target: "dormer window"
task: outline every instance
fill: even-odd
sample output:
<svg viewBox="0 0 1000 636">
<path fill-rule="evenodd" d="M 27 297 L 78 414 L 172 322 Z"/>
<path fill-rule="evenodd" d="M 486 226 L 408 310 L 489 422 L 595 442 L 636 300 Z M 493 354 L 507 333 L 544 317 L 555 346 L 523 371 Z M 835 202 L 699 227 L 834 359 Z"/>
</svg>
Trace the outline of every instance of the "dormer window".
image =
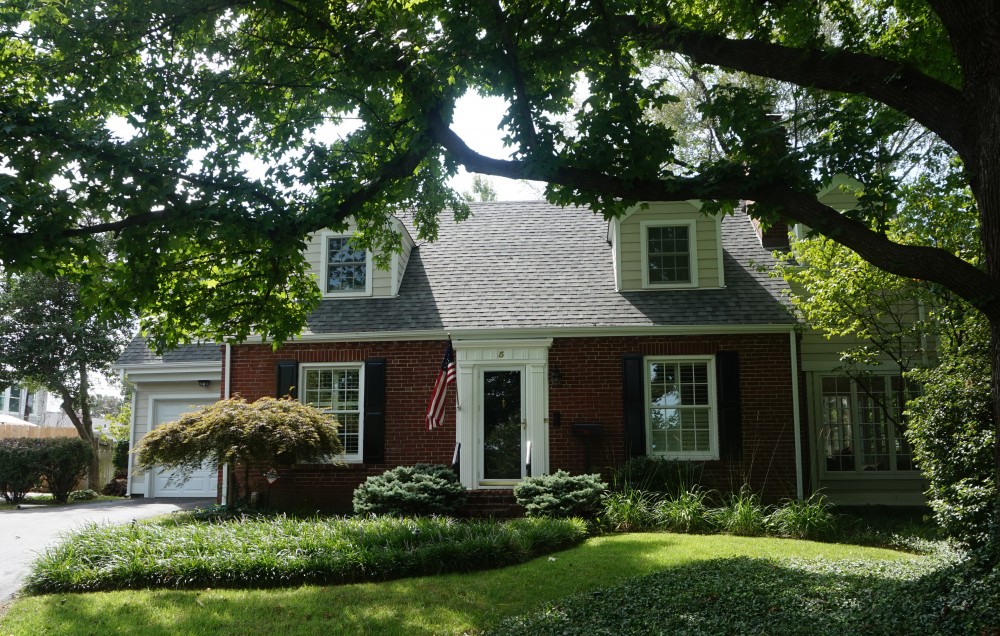
<svg viewBox="0 0 1000 636">
<path fill-rule="evenodd" d="M 646 221 L 641 224 L 642 240 L 643 286 L 651 288 L 664 287 L 693 287 L 698 286 L 696 224 L 694 220 L 688 221 Z"/>
<path fill-rule="evenodd" d="M 371 260 L 368 253 L 363 249 L 359 249 L 353 246 L 349 236 L 343 235 L 331 236 L 326 237 L 325 279 L 325 293 L 331 295 L 371 295 Z"/>
</svg>

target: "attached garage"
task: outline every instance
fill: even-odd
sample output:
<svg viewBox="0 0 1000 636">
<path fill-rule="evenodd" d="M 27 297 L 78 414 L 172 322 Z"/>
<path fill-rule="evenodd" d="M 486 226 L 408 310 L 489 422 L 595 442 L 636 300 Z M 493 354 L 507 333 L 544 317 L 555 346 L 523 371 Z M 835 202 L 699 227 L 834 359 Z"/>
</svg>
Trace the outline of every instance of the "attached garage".
<svg viewBox="0 0 1000 636">
<path fill-rule="evenodd" d="M 149 480 L 150 489 L 146 493 L 146 497 L 186 497 L 195 498 L 213 497 L 217 496 L 218 472 L 216 467 L 207 464 L 201 469 L 193 472 L 184 483 L 174 478 L 173 471 L 155 470 Z M 152 405 L 150 409 L 152 428 L 179 419 L 180 415 L 216 401 L 211 399 L 159 398 L 151 396 Z"/>
<path fill-rule="evenodd" d="M 223 392 L 222 379 L 222 347 L 215 345 L 189 345 L 156 357 L 148 350 L 142 338 L 136 338 L 118 360 L 117 367 L 134 386 L 130 438 L 132 448 L 150 431 L 160 425 L 177 420 L 180 415 L 219 400 Z M 218 470 L 210 465 L 196 471 L 184 482 L 172 478 L 173 472 L 161 470 L 135 473 L 132 469 L 131 456 L 127 493 L 131 496 L 166 498 L 215 498 L 218 494 Z"/>
</svg>

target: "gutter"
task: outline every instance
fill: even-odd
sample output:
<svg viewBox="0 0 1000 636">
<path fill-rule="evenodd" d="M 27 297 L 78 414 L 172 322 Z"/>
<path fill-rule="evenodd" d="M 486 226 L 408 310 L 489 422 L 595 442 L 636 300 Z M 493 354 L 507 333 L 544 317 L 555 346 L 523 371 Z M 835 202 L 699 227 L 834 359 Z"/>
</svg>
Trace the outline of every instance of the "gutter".
<svg viewBox="0 0 1000 636">
<path fill-rule="evenodd" d="M 801 426 L 799 395 L 799 372 L 797 356 L 797 332 L 793 329 L 789 331 L 790 347 L 792 390 L 793 424 L 795 451 L 796 483 L 796 495 L 799 500 L 804 499 L 804 487 Z"/>
<path fill-rule="evenodd" d="M 223 376 L 223 392 L 222 399 L 228 399 L 231 394 L 231 374 L 232 352 L 231 344 L 227 343 L 225 345 Z M 224 464 L 222 470 L 221 506 L 226 508 L 228 500 L 228 493 L 229 477 L 228 464 Z"/>
</svg>

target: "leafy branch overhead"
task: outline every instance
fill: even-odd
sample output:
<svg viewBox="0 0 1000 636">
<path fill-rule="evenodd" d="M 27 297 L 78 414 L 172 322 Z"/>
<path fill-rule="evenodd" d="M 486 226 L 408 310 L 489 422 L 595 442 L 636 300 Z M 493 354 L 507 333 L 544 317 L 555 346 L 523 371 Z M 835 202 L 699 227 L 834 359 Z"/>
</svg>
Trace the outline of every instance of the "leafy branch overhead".
<svg viewBox="0 0 1000 636">
<path fill-rule="evenodd" d="M 5 134 L 0 149 L 0 260 L 5 269 L 100 270 L 94 296 L 105 308 L 138 307 L 158 349 L 197 338 L 242 340 L 254 333 L 279 342 L 297 333 L 319 298 L 300 253 L 307 233 L 326 227 L 344 229 L 348 218 L 357 218 L 359 243 L 385 252 L 396 246 L 388 215 L 410 209 L 421 237 L 433 238 L 445 212 L 460 218 L 467 213 L 462 196 L 447 185 L 459 167 L 488 175 L 547 181 L 546 198 L 559 204 L 586 204 L 609 218 L 642 200 L 704 199 L 710 211 L 725 212 L 737 198 L 752 200 L 751 212 L 766 221 L 795 220 L 842 243 L 884 270 L 941 284 L 990 315 L 1000 316 L 997 276 L 926 240 L 916 244 L 889 239 L 882 230 L 905 172 L 880 170 L 884 139 L 916 125 L 944 159 L 960 161 L 989 234 L 1000 218 L 992 184 L 1000 183 L 1000 158 L 992 149 L 1000 132 L 996 69 L 1000 45 L 984 35 L 1000 27 L 1000 10 L 987 0 L 963 3 L 867 1 L 775 4 L 741 0 L 685 0 L 669 3 L 621 0 L 471 2 L 464 0 L 371 3 L 270 0 L 247 5 L 173 0 L 119 1 L 71 0 L 55 5 L 16 0 L 0 8 L 0 102 Z M 676 65 L 703 80 L 711 66 L 772 78 L 773 83 L 705 82 L 695 112 L 711 123 L 723 152 L 692 165 L 663 111 L 678 101 Z M 511 155 L 487 158 L 451 130 L 456 100 L 469 91 L 505 98 L 510 106 L 502 125 Z M 814 193 L 841 172 L 864 184 L 862 206 L 848 214 L 819 203 Z M 116 250 L 101 258 L 93 237 L 111 233 Z M 1000 236 L 983 241 L 988 255 Z"/>
</svg>

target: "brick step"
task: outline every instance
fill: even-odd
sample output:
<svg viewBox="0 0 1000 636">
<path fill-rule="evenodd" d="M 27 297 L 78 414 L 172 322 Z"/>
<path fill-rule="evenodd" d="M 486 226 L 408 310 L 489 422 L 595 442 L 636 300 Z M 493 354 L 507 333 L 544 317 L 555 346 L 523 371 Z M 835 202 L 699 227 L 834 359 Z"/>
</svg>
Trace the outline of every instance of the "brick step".
<svg viewBox="0 0 1000 636">
<path fill-rule="evenodd" d="M 470 518 L 512 518 L 524 516 L 525 509 L 517 503 L 512 490 L 474 490 L 466 492 L 466 501 L 460 512 L 462 516 Z"/>
</svg>

